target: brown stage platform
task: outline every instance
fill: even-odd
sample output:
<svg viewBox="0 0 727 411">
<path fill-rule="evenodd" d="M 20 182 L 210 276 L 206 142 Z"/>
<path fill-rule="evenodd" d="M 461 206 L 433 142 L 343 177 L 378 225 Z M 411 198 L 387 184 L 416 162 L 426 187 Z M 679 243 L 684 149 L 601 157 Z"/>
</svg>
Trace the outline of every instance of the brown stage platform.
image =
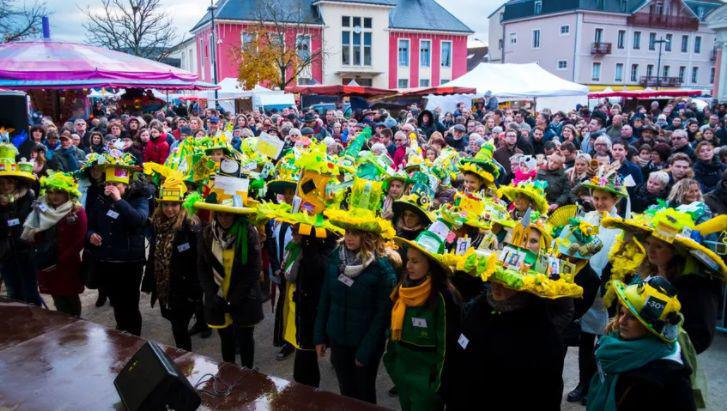
<svg viewBox="0 0 727 411">
<path fill-rule="evenodd" d="M 132 356 L 144 344 L 144 339 L 81 320 L 0 297 L 0 409 L 25 410 L 89 410 L 124 409 L 113 384 L 114 378 Z M 220 378 L 224 383 L 236 385 L 229 396 L 222 398 L 201 394 L 202 403 L 201 409 L 342 410 L 381 410 L 381 408 L 335 394 L 263 374 L 228 363 L 218 363 L 206 357 L 171 347 L 164 347 L 166 352 L 193 385 L 205 374 L 210 373 Z M 205 383 L 201 388 L 211 389 L 211 383 Z"/>
</svg>

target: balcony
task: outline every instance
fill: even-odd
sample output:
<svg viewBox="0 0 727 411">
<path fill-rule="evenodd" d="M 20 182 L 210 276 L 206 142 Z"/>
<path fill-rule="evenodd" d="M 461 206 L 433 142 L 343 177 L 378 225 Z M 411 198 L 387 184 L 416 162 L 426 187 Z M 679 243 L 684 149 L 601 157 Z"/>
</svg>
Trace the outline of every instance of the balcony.
<svg viewBox="0 0 727 411">
<path fill-rule="evenodd" d="M 591 48 L 591 54 L 600 56 L 601 55 L 606 55 L 611 54 L 612 43 L 597 42 L 593 42 Z"/>
<path fill-rule="evenodd" d="M 660 76 L 658 79 L 658 87 L 680 87 L 682 82 L 679 77 L 667 77 Z M 657 76 L 641 76 L 639 82 L 640 85 L 644 87 L 657 87 Z"/>
<path fill-rule="evenodd" d="M 687 30 L 696 31 L 699 26 L 699 20 L 695 18 L 690 17 L 643 13 L 638 13 L 627 17 L 627 25 L 634 26 L 678 30 Z"/>
</svg>

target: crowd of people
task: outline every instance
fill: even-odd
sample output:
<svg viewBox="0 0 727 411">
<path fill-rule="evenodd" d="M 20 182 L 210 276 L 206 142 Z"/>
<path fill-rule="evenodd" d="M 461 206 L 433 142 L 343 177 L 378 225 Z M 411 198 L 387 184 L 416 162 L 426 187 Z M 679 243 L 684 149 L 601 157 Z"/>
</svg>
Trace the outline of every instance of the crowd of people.
<svg viewBox="0 0 727 411">
<path fill-rule="evenodd" d="M 412 107 L 393 116 L 385 110 L 356 111 L 349 119 L 339 110 L 230 113 L 173 106 L 148 114 L 122 112 L 111 102 L 96 104 L 89 116 L 57 125 L 47 116 L 31 127 L 26 141 L 0 144 L 0 215 L 0 273 L 9 298 L 45 306 L 41 293 L 50 295 L 57 310 L 77 317 L 83 314 L 79 295 L 86 289 L 98 289 L 97 307 L 111 300 L 117 329 L 140 336 L 143 320 L 139 307 L 143 291 L 169 322 L 176 346 L 192 351 L 192 334 L 218 332 L 222 360 L 254 368 L 256 344 L 280 346 L 279 361 L 293 355 L 293 380 L 316 387 L 320 385 L 319 359 L 329 355 L 342 394 L 375 404 L 377 372 L 382 361 L 403 410 L 468 409 L 484 403 L 496 409 L 561 409 L 563 365 L 568 346 L 578 346 L 579 384 L 568 389 L 567 400 L 598 410 L 659 408 L 687 410 L 704 407 L 704 381 L 700 377 L 698 354 L 708 349 L 714 337 L 723 282 L 727 281 L 727 106 L 715 104 L 700 110 L 687 98 L 627 109 L 607 101 L 567 112 L 503 107 L 489 97 L 489 103 L 470 107 L 463 101 L 453 113 Z M 254 339 L 254 327 L 264 319 L 262 304 L 270 299 L 275 304 L 274 333 L 269 340 Z"/>
</svg>

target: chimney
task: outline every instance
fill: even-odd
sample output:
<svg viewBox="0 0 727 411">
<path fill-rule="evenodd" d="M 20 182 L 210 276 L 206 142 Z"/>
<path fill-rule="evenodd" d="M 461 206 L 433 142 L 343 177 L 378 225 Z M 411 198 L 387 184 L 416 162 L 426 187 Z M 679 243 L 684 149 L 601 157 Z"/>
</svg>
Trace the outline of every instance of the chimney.
<svg viewBox="0 0 727 411">
<path fill-rule="evenodd" d="M 43 16 L 42 19 L 42 27 L 43 39 L 50 39 L 50 33 L 49 20 L 48 16 Z"/>
</svg>

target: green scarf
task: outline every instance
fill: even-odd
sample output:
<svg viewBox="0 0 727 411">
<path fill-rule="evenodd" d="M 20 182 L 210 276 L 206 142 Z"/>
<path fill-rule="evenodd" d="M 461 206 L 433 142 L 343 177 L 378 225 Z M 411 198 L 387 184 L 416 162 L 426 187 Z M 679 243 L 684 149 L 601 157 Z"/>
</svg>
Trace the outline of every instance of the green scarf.
<svg viewBox="0 0 727 411">
<path fill-rule="evenodd" d="M 655 337 L 650 336 L 636 340 L 621 340 L 616 332 L 601 337 L 595 353 L 598 366 L 598 371 L 591 380 L 588 398 L 588 411 L 617 411 L 615 392 L 619 374 L 640 368 L 652 361 L 665 357 L 675 352 L 676 344 L 665 343 Z"/>
</svg>

